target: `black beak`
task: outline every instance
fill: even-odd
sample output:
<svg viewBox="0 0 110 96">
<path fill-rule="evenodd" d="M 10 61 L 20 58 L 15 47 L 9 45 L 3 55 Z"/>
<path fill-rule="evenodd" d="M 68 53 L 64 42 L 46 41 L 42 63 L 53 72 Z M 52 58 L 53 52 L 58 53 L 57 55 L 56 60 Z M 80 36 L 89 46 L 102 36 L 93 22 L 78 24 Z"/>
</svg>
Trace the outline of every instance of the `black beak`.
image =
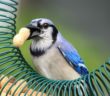
<svg viewBox="0 0 110 96">
<path fill-rule="evenodd" d="M 39 35 L 41 31 L 40 28 L 37 27 L 32 25 L 33 24 L 30 24 L 25 27 L 29 29 L 30 29 L 30 33 L 31 33 L 28 39 L 28 40 L 33 38 Z M 35 35 L 32 34 L 35 32 Z"/>
</svg>

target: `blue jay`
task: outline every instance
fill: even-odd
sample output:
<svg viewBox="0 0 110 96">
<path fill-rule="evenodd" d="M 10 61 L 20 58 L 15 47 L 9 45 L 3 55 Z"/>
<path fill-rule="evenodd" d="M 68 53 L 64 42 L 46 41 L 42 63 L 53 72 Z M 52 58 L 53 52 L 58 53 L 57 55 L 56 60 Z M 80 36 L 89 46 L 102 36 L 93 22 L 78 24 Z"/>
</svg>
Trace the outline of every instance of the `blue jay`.
<svg viewBox="0 0 110 96">
<path fill-rule="evenodd" d="M 26 27 L 31 30 L 31 33 L 28 39 L 32 39 L 32 42 L 30 46 L 30 53 L 32 57 L 33 65 L 34 63 L 37 72 L 42 75 L 50 79 L 57 80 L 73 80 L 78 78 L 82 75 L 84 75 L 88 74 L 88 70 L 86 66 L 85 66 L 83 61 L 80 57 L 76 49 L 69 43 L 63 37 L 51 20 L 44 18 L 38 18 L 40 19 L 35 19 L 30 22 Z"/>
</svg>

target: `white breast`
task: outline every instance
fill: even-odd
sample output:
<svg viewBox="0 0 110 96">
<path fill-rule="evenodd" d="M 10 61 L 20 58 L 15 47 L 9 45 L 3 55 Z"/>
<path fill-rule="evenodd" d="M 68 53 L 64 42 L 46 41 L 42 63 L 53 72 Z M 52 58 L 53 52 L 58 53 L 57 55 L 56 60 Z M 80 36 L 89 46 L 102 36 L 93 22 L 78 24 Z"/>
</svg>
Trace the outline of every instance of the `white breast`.
<svg viewBox="0 0 110 96">
<path fill-rule="evenodd" d="M 32 57 L 34 65 L 35 65 L 36 69 L 37 72 L 46 77 L 50 79 L 59 80 L 73 80 L 79 78 L 80 76 L 67 62 L 59 51 L 59 50 L 54 47 L 53 47 L 47 51 L 48 52 L 43 55 L 44 56 L 36 57 Z"/>
</svg>

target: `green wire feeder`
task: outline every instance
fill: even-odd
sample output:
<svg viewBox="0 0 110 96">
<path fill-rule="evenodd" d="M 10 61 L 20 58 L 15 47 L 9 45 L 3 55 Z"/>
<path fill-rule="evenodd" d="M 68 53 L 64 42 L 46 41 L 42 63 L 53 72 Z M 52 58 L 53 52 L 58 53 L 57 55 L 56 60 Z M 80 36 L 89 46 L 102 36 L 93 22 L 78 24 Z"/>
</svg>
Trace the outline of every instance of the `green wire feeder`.
<svg viewBox="0 0 110 96">
<path fill-rule="evenodd" d="M 16 13 L 19 0 L 0 0 L 0 75 L 2 75 L 3 73 L 4 76 L 0 78 L 0 81 L 4 79 L 6 75 L 7 76 L 12 76 L 16 78 L 15 82 L 11 86 L 7 92 L 6 95 L 7 96 L 7 95 L 16 82 L 22 79 L 25 79 L 23 80 L 27 81 L 27 85 L 24 86 L 17 96 L 20 96 L 21 93 L 24 88 L 28 86 L 28 90 L 26 91 L 24 96 L 28 93 L 29 89 L 30 89 L 33 89 L 33 91 L 30 96 L 32 96 L 32 95 L 36 89 L 37 93 L 36 96 L 40 92 L 42 92 L 41 96 L 43 96 L 44 92 L 46 95 L 47 96 L 110 96 L 110 61 L 109 61 L 102 65 L 100 67 L 89 74 L 80 78 L 76 80 L 70 80 L 72 81 L 64 80 L 50 80 L 46 78 L 41 76 L 32 69 L 25 60 L 22 55 L 19 49 L 14 47 L 12 44 L 12 40 L 14 36 L 17 33 L 15 32 L 16 26 L 15 27 L 16 20 L 15 22 L 16 17 Z M 0 95 L 6 86 L 10 80 L 8 82 L 4 84 L 4 85 L 0 91 Z M 15 94 L 17 90 L 23 83 L 22 81 L 21 83 L 16 89 L 12 96 L 15 96 Z"/>
</svg>

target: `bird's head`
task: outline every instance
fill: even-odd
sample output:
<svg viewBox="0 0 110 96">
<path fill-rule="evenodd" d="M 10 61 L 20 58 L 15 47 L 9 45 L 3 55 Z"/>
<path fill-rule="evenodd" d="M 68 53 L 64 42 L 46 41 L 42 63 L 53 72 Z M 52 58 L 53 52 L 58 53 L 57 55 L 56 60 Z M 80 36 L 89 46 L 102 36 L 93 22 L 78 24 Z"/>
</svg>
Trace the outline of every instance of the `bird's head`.
<svg viewBox="0 0 110 96">
<path fill-rule="evenodd" d="M 44 50 L 49 48 L 56 42 L 58 31 L 57 29 L 51 20 L 43 18 L 38 18 L 40 19 L 35 19 L 30 22 L 31 23 L 26 26 L 29 30 L 30 29 L 31 34 L 30 35 L 28 39 L 32 39 L 31 49 L 34 50 L 36 50 L 36 48 L 40 50 Z"/>
</svg>

